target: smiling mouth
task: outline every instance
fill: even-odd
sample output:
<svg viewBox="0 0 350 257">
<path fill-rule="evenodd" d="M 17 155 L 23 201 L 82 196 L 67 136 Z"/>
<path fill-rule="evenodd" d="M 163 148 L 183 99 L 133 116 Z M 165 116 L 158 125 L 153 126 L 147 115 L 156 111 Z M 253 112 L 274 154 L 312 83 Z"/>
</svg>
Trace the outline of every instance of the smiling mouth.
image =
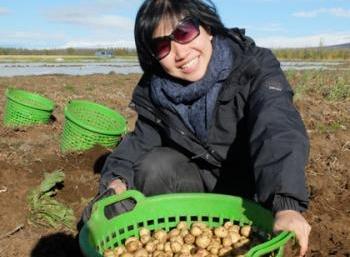
<svg viewBox="0 0 350 257">
<path fill-rule="evenodd" d="M 185 64 L 180 67 L 182 71 L 183 70 L 185 71 L 191 69 L 193 67 L 198 63 L 199 57 L 196 57 L 194 58 Z"/>
</svg>

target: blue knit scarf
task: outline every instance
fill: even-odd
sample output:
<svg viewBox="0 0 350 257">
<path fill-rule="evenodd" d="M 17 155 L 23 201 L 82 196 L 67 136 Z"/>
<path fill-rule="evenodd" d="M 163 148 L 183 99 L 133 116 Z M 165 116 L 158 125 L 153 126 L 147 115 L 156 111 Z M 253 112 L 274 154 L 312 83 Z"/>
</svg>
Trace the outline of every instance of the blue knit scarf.
<svg viewBox="0 0 350 257">
<path fill-rule="evenodd" d="M 161 77 L 154 75 L 151 81 L 151 98 L 155 104 L 178 113 L 184 122 L 195 134 L 201 142 L 206 142 L 208 132 L 215 104 L 218 94 L 222 86 L 223 82 L 229 75 L 233 65 L 233 52 L 229 38 L 215 37 L 212 42 L 213 46 L 213 52 L 205 75 L 201 80 L 185 84 L 186 82 L 181 83 L 177 80 L 170 77 Z"/>
</svg>

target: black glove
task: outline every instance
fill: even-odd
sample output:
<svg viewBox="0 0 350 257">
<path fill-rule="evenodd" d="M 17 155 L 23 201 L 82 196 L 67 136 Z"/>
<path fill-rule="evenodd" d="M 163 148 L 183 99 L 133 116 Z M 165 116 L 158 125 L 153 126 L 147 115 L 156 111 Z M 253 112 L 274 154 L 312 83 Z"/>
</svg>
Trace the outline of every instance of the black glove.
<svg viewBox="0 0 350 257">
<path fill-rule="evenodd" d="M 135 205 L 135 201 L 131 199 L 126 199 L 106 207 L 104 211 L 105 211 L 105 216 L 109 219 L 110 219 L 120 214 L 133 209 Z M 104 198 L 112 195 L 116 193 L 115 192 L 114 189 L 110 188 L 93 198 L 85 208 L 83 211 L 82 215 L 82 219 L 83 223 L 86 223 L 89 219 L 91 215 L 92 209 L 92 205 L 93 207 L 94 203 Z"/>
</svg>

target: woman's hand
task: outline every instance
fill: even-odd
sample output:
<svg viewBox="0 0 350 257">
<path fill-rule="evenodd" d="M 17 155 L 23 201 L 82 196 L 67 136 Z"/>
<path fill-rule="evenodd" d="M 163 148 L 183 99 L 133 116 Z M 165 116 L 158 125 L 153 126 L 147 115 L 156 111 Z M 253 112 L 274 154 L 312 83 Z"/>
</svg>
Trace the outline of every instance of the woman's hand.
<svg viewBox="0 0 350 257">
<path fill-rule="evenodd" d="M 115 193 L 118 194 L 119 194 L 127 190 L 127 188 L 126 184 L 119 179 L 117 179 L 113 180 L 109 185 L 108 188 L 110 188 L 114 189 Z"/>
<path fill-rule="evenodd" d="M 299 255 L 300 257 L 305 256 L 308 248 L 308 244 L 309 236 L 311 229 L 311 227 L 302 215 L 298 211 L 290 210 L 283 210 L 279 211 L 275 214 L 274 229 L 273 227 L 274 232 L 281 231 L 290 231 L 294 232 L 298 241 L 300 247 L 300 251 Z"/>
</svg>

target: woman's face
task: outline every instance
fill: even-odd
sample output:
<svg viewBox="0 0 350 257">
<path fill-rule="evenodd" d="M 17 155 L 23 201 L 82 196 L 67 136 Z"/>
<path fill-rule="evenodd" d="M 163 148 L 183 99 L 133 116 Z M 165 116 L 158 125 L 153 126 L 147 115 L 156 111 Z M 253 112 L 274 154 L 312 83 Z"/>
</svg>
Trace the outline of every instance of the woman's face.
<svg viewBox="0 0 350 257">
<path fill-rule="evenodd" d="M 181 44 L 171 39 L 171 48 L 169 54 L 162 58 L 159 62 L 165 72 L 174 77 L 184 80 L 193 82 L 201 79 L 206 72 L 212 53 L 212 43 L 211 45 L 212 36 L 201 26 L 199 26 L 199 35 L 189 43 Z M 172 22 L 168 20 L 163 20 L 154 31 L 153 38 L 163 37 L 171 34 L 176 26 L 174 26 Z"/>
</svg>

